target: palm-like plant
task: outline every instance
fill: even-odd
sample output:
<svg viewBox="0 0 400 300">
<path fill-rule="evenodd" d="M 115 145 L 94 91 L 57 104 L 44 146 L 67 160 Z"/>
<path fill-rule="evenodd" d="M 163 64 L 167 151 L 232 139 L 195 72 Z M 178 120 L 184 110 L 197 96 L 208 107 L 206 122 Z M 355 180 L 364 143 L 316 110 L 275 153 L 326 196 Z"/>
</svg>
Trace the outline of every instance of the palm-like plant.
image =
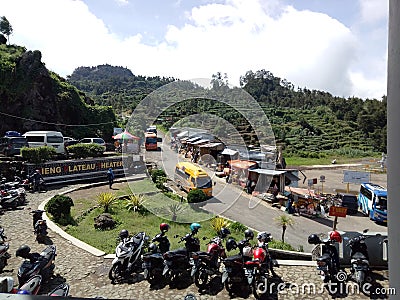
<svg viewBox="0 0 400 300">
<path fill-rule="evenodd" d="M 217 216 L 210 220 L 211 227 L 212 227 L 215 231 L 218 235 L 218 233 L 221 229 L 225 227 L 226 228 L 230 226 L 230 222 L 222 217 Z"/>
<path fill-rule="evenodd" d="M 116 195 L 111 192 L 102 192 L 96 196 L 98 206 L 102 207 L 104 212 L 105 213 L 111 212 L 110 211 L 111 207 L 116 201 L 117 200 Z"/>
<path fill-rule="evenodd" d="M 184 211 L 185 209 L 186 211 L 186 207 L 178 203 L 174 204 L 172 204 L 168 206 L 166 208 L 170 215 L 172 215 L 172 221 L 176 222 L 177 216 L 179 213 Z"/>
<path fill-rule="evenodd" d="M 131 194 L 133 195 L 129 195 L 129 199 L 126 202 L 125 207 L 126 207 L 128 211 L 138 212 L 142 210 L 145 202 L 144 195 L 140 194 Z"/>
<path fill-rule="evenodd" d="M 281 237 L 283 243 L 284 241 L 284 237 L 287 227 L 290 226 L 292 227 L 294 224 L 294 220 L 289 216 L 285 215 L 281 215 L 274 218 L 274 220 L 278 225 L 282 226 L 282 235 Z"/>
</svg>

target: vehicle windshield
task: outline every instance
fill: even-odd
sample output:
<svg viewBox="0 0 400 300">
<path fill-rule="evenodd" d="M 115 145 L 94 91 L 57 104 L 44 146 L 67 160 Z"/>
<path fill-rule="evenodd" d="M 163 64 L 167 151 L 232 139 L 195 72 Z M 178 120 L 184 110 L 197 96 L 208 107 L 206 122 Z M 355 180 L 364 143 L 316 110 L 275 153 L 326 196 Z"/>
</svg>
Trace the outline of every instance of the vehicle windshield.
<svg viewBox="0 0 400 300">
<path fill-rule="evenodd" d="M 376 209 L 382 210 L 386 210 L 387 208 L 387 197 L 385 196 L 378 196 L 377 199 L 378 199 L 376 203 Z"/>
<path fill-rule="evenodd" d="M 146 143 L 150 144 L 154 144 L 157 143 L 157 138 L 151 137 L 147 137 L 146 139 Z"/>
<path fill-rule="evenodd" d="M 26 144 L 27 142 L 28 141 L 24 138 L 12 138 L 14 139 L 10 139 L 11 143 L 15 144 L 19 143 L 17 144 Z"/>
<path fill-rule="evenodd" d="M 198 177 L 196 181 L 197 184 L 196 185 L 197 188 L 210 188 L 212 187 L 212 183 L 211 178 L 207 176 L 208 177 Z"/>
</svg>

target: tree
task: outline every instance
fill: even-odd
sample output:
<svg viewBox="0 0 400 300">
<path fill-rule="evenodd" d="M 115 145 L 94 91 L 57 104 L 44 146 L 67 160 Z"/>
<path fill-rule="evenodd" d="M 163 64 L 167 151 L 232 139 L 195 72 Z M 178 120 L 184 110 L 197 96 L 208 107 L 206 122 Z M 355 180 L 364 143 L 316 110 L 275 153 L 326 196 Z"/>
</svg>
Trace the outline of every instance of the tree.
<svg viewBox="0 0 400 300">
<path fill-rule="evenodd" d="M 287 226 L 292 226 L 294 223 L 293 219 L 289 216 L 284 215 L 280 215 L 274 219 L 277 224 L 281 226 L 282 226 L 282 238 L 281 236 L 282 242 L 284 242 L 284 238 L 285 232 L 287 228 Z"/>
<path fill-rule="evenodd" d="M 196 189 L 192 190 L 188 193 L 187 198 L 188 203 L 199 203 L 207 200 L 207 197 L 205 193 L 200 189 Z"/>
<path fill-rule="evenodd" d="M 8 43 L 10 44 L 9 37 L 12 34 L 13 30 L 12 26 L 11 25 L 5 16 L 2 16 L 0 20 L 0 32 L 7 36 Z"/>
</svg>

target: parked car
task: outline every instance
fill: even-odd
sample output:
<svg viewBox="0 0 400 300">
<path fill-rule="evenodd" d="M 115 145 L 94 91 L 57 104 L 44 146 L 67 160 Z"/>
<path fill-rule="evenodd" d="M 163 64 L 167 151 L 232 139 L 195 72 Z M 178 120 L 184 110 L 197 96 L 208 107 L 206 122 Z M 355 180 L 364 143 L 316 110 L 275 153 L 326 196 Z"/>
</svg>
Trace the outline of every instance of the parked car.
<svg viewBox="0 0 400 300">
<path fill-rule="evenodd" d="M 336 197 L 337 197 L 337 203 L 338 205 L 343 207 L 347 207 L 347 214 L 356 214 L 358 211 L 358 200 L 356 195 L 344 193 L 338 193 Z"/>
<path fill-rule="evenodd" d="M 56 148 L 55 149 L 57 154 L 63 154 L 65 153 L 64 142 L 64 138 L 61 132 L 55 131 L 29 131 L 23 134 L 23 135 L 28 141 L 29 146 L 32 147 L 48 146 Z"/>
<path fill-rule="evenodd" d="M 106 142 L 101 138 L 84 138 L 80 140 L 79 143 L 89 144 L 92 143 L 98 144 L 104 147 L 104 152 L 106 149 Z"/>
<path fill-rule="evenodd" d="M 28 141 L 25 137 L 19 136 L 8 136 L 0 138 L 0 153 L 4 154 L 6 156 L 19 155 L 22 147 L 29 147 Z"/>
</svg>

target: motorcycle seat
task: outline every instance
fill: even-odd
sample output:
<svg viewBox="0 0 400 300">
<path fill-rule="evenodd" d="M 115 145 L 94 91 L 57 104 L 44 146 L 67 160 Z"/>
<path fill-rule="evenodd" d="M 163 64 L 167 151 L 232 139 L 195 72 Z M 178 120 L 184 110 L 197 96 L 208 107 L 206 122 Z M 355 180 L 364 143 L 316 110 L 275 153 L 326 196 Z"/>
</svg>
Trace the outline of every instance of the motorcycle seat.
<svg viewBox="0 0 400 300">
<path fill-rule="evenodd" d="M 363 253 L 359 252 L 357 252 L 353 254 L 351 258 L 357 260 L 365 260 L 366 258 L 366 257 Z"/>
<path fill-rule="evenodd" d="M 202 251 L 196 251 L 198 252 L 194 252 L 193 254 L 199 256 L 211 256 L 210 253 Z"/>
<path fill-rule="evenodd" d="M 186 257 L 188 253 L 187 249 L 183 248 L 179 248 L 179 249 L 169 251 L 164 254 L 165 259 L 166 258 L 175 257 L 182 257 L 182 256 Z"/>
</svg>

